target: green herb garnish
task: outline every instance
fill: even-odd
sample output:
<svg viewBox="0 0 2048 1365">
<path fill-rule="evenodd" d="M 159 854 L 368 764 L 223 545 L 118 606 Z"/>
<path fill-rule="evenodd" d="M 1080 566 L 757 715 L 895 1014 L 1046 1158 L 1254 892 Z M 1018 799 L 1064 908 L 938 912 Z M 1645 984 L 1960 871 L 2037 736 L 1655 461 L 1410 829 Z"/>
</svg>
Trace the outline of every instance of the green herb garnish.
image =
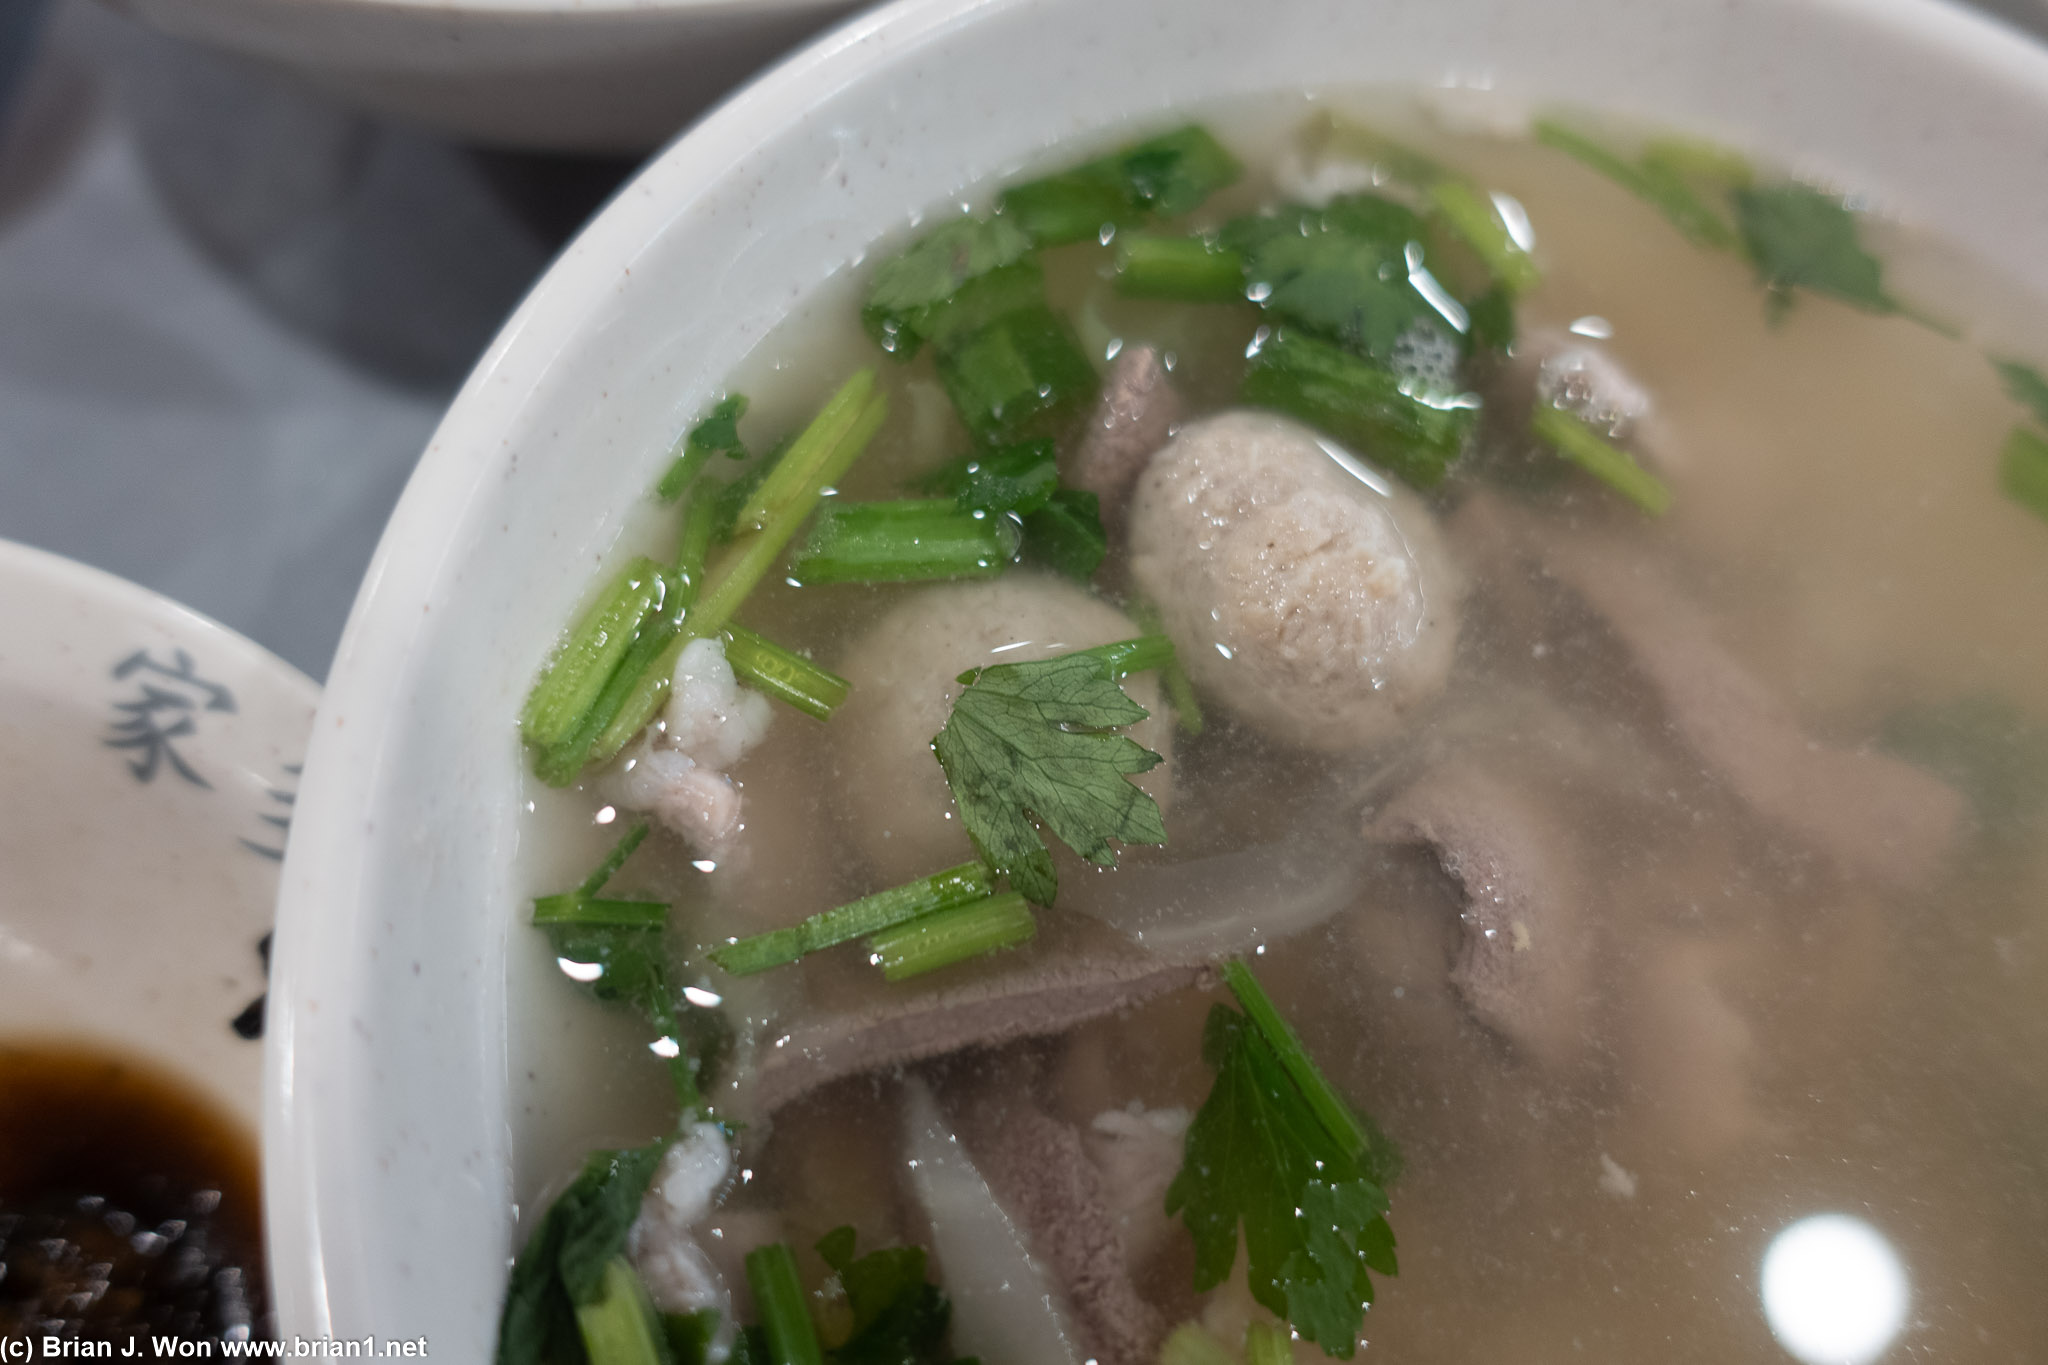
<svg viewBox="0 0 2048 1365">
<path fill-rule="evenodd" d="M 2009 498 L 2048 521 L 2048 439 L 2027 427 L 2016 427 L 2009 435 L 2001 453 L 1999 468 L 2001 488 Z"/>
<path fill-rule="evenodd" d="M 784 1243 L 770 1243 L 749 1252 L 745 1258 L 745 1272 L 768 1345 L 771 1365 L 823 1365 L 823 1354 L 791 1249 Z"/>
<path fill-rule="evenodd" d="M 1027 514 L 1043 507 L 1059 487 L 1055 442 L 1042 438 L 972 454 L 941 472 L 940 479 L 963 511 Z"/>
<path fill-rule="evenodd" d="M 729 624 L 724 631 L 725 655 L 737 678 L 761 693 L 789 705 L 818 720 L 826 721 L 851 690 L 849 682 L 805 657 L 736 624 Z"/>
<path fill-rule="evenodd" d="M 2048 807 L 2048 726 L 2031 719 L 2007 698 L 1994 694 L 1976 694 L 1938 703 L 1923 703 L 1903 708 L 1886 717 L 1878 740 L 1885 749 L 1936 774 L 1968 796 L 1982 828 L 1993 835 L 2008 835 L 2030 830 Z"/>
<path fill-rule="evenodd" d="M 998 202 L 998 221 L 1014 221 L 1039 245 L 1054 245 L 1096 238 L 1104 228 L 1134 225 L 1150 217 L 1175 217 L 1193 210 L 1210 194 L 1235 180 L 1241 169 L 1232 155 L 1201 125 L 1189 125 L 1061 172 L 1006 189 Z"/>
<path fill-rule="evenodd" d="M 642 1148 L 593 1152 L 576 1178 L 547 1211 L 514 1262 L 501 1319 L 496 1356 L 497 1365 L 555 1365 L 586 1360 L 591 1365 L 648 1365 L 635 1349 L 635 1312 L 650 1315 L 643 1292 L 619 1255 L 652 1177 L 669 1143 L 664 1140 Z M 614 1267 L 622 1268 L 632 1284 L 621 1283 Z"/>
<path fill-rule="evenodd" d="M 1326 432 L 1419 489 L 1435 488 L 1460 453 L 1476 417 L 1476 400 L 1460 395 L 1438 397 L 1419 393 L 1388 370 L 1317 338 L 1283 327 L 1264 342 L 1251 362 L 1240 395 L 1244 403 L 1280 410 Z"/>
<path fill-rule="evenodd" d="M 998 445 L 1025 436 L 1035 424 L 1054 422 L 1077 411 L 1094 397 L 1100 381 L 1067 322 L 1041 302 L 1011 311 L 939 349 L 937 375 L 963 421 L 979 442 Z"/>
<path fill-rule="evenodd" d="M 861 315 L 863 325 L 878 345 L 901 361 L 910 359 L 923 344 L 933 313 L 971 281 L 1021 259 L 1033 248 L 1029 234 L 1009 219 L 964 218 L 941 225 L 877 268 Z"/>
<path fill-rule="evenodd" d="M 1571 463 L 1590 474 L 1652 516 L 1661 516 L 1668 510 L 1672 496 L 1669 488 L 1660 478 L 1637 463 L 1631 455 L 1602 437 L 1591 425 L 1572 413 L 1552 406 L 1539 406 L 1531 421 L 1531 432 Z"/>
<path fill-rule="evenodd" d="M 871 503 L 829 503 L 821 510 L 808 538 L 789 568 L 791 577 L 805 585 L 854 582 L 872 583 L 996 577 L 1003 571 L 1017 551 L 1021 536 L 1017 523 L 1008 517 L 961 509 L 951 499 L 914 499 Z"/>
<path fill-rule="evenodd" d="M 1208 237 L 1165 237 L 1133 234 L 1119 239 L 1116 256 L 1116 287 L 1120 292 L 1133 297 L 1169 299 L 1202 303 L 1228 303 L 1245 299 L 1245 262 L 1241 254 Z"/>
<path fill-rule="evenodd" d="M 744 938 L 710 951 L 711 960 L 733 975 L 750 975 L 795 961 L 806 954 L 881 932 L 927 915 L 988 897 L 994 889 L 991 873 L 981 862 L 973 862 L 877 893 L 807 918 L 798 924 Z"/>
<path fill-rule="evenodd" d="M 1239 1223 L 1243 1225 L 1249 1288 L 1255 1299 L 1328 1354 L 1349 1359 L 1373 1293 L 1369 1270 L 1391 1275 L 1398 1269 L 1382 1183 L 1391 1153 L 1336 1095 L 1246 969 L 1233 961 L 1225 978 L 1246 1012 L 1219 1005 L 1212 1009 L 1204 1035 L 1204 1057 L 1217 1073 L 1215 1084 L 1187 1132 L 1183 1166 L 1167 1192 L 1167 1212 L 1181 1214 L 1196 1242 L 1198 1292 L 1223 1283 L 1235 1262 Z"/>
<path fill-rule="evenodd" d="M 1692 189 L 1667 150 L 1663 155 L 1647 153 L 1634 163 L 1594 141 L 1549 119 L 1536 120 L 1533 129 L 1537 141 L 1568 154 L 1657 209 L 1687 238 L 1702 247 L 1732 251 L 1739 243 L 1735 232 L 1720 214 L 1711 209 Z"/>
<path fill-rule="evenodd" d="M 1240 1365 L 1238 1358 L 1222 1340 L 1198 1322 L 1188 1320 L 1175 1328 L 1160 1346 L 1159 1365 Z"/>
<path fill-rule="evenodd" d="M 657 496 L 661 502 L 673 502 L 691 486 L 713 455 L 722 454 L 734 460 L 747 459 L 747 451 L 738 434 L 737 423 L 750 402 L 744 394 L 732 394 L 722 400 L 702 419 L 689 430 L 673 460 L 657 486 Z"/>
<path fill-rule="evenodd" d="M 2001 377 L 2009 397 L 2030 409 L 2035 419 L 2048 424 L 2048 379 L 2036 368 L 2023 362 L 2010 359 L 1994 359 L 1993 364 Z"/>
<path fill-rule="evenodd" d="M 573 628 L 567 640 L 548 661 L 527 700 L 521 718 L 523 737 L 530 746 L 544 751 L 571 737 L 605 688 L 649 613 L 659 608 L 666 587 L 658 564 L 645 556 L 635 556 Z"/>
<path fill-rule="evenodd" d="M 1036 922 L 1022 894 L 1012 891 L 924 916 L 873 935 L 868 944 L 873 959 L 889 982 L 899 981 L 1030 940 L 1036 933 Z"/>
<path fill-rule="evenodd" d="M 1732 196 L 1745 249 L 1756 267 L 1760 281 L 1771 294 L 1773 314 L 1781 314 L 1791 306 L 1793 289 L 1802 288 L 1825 294 L 1870 312 L 1884 314 L 1900 312 L 1900 305 L 1884 289 L 1881 263 L 1861 245 L 1856 212 L 1842 198 L 1796 182 L 1736 189 Z"/>
<path fill-rule="evenodd" d="M 1055 869 L 1033 817 L 1082 857 L 1105 866 L 1114 866 L 1113 842 L 1159 845 L 1167 838 L 1157 802 L 1125 778 L 1152 769 L 1162 758 L 1115 731 L 1145 719 L 1149 712 L 1126 695 L 1116 680 L 1125 671 L 1115 656 L 1097 650 L 974 670 L 932 746 L 947 776 L 964 827 L 982 859 L 1035 905 L 1052 905 L 1058 888 Z"/>
<path fill-rule="evenodd" d="M 1246 1365 L 1292 1365 L 1293 1357 L 1290 1335 L 1285 1327 L 1271 1322 L 1254 1321 L 1247 1324 L 1245 1348 Z"/>
<path fill-rule="evenodd" d="M 1061 488 L 1054 492 L 1044 505 L 1023 515 L 1024 548 L 1025 557 L 1045 564 L 1077 582 L 1087 583 L 1107 554 L 1107 534 L 1101 523 L 1099 494 L 1086 490 Z"/>
</svg>

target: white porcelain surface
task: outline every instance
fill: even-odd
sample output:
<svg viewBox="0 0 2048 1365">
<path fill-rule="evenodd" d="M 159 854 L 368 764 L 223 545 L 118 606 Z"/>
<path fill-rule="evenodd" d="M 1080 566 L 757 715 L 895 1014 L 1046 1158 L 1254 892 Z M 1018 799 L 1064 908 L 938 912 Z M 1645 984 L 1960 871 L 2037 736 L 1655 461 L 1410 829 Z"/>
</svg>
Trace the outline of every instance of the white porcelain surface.
<svg viewBox="0 0 2048 1365">
<path fill-rule="evenodd" d="M 750 345 L 867 243 L 966 183 L 1013 170 L 1064 139 L 1150 121 L 1204 96 L 1379 82 L 1486 83 L 1513 97 L 1600 106 L 1762 148 L 1860 189 L 1980 254 L 2041 295 L 2048 288 L 2048 55 L 1983 19 L 1920 0 L 1580 0 L 1535 6 L 1523 0 L 1127 0 L 945 0 L 894 6 L 852 23 L 779 68 L 671 148 L 572 245 L 508 325 L 447 416 L 395 515 L 350 624 L 319 718 L 282 897 L 267 1172 L 276 1289 L 286 1331 L 429 1335 L 437 1358 L 485 1358 L 510 1250 L 506 950 L 531 890 L 514 880 L 520 757 L 512 719 L 529 678 L 678 431 Z"/>
<path fill-rule="evenodd" d="M 460 136 L 511 146 L 588 151 L 641 151 L 660 145 L 726 89 L 855 4 L 853 0 L 108 0 L 158 28 L 291 70 L 327 90 L 385 113 L 417 120 Z"/>
<path fill-rule="evenodd" d="M 0 540 L 0 865 L 0 1042 L 78 1041 L 154 1062 L 256 1129 L 261 1111 L 260 999 L 267 989 L 260 942 L 270 930 L 284 837 L 317 693 L 312 683 L 259 647 L 162 597 L 72 561 Z"/>
</svg>

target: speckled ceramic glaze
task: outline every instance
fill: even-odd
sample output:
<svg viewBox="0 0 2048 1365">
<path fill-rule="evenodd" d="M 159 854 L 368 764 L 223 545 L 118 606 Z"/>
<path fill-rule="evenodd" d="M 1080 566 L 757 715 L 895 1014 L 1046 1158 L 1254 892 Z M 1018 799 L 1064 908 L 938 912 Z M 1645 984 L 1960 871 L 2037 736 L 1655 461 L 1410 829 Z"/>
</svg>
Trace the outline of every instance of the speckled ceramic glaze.
<svg viewBox="0 0 2048 1365">
<path fill-rule="evenodd" d="M 754 85 L 668 151 L 573 244 L 508 325 L 455 403 L 393 519 L 343 644 L 317 726 L 282 898 L 267 1170 L 276 1287 L 286 1332 L 429 1336 L 436 1358 L 477 1361 L 488 1355 L 511 1242 L 506 943 L 523 916 L 513 872 L 522 765 L 513 719 L 530 678 L 676 436 L 738 357 L 874 240 L 968 183 L 1017 170 L 1057 143 L 1110 137 L 1207 97 L 1375 83 L 1489 85 L 1510 99 L 1605 108 L 1748 146 L 1863 191 L 2048 295 L 2048 55 L 1984 19 L 1921 0 L 1622 0 L 1377 2 L 1373 0 L 986 0 L 939 0 L 884 8 L 829 36 Z"/>
<path fill-rule="evenodd" d="M 158 1065 L 254 1128 L 258 1124 L 267 950 L 279 867 L 317 690 L 307 679 L 255 645 L 176 604 L 95 569 L 0 541 L 0 870 L 0 1044 L 81 1041 Z"/>
</svg>

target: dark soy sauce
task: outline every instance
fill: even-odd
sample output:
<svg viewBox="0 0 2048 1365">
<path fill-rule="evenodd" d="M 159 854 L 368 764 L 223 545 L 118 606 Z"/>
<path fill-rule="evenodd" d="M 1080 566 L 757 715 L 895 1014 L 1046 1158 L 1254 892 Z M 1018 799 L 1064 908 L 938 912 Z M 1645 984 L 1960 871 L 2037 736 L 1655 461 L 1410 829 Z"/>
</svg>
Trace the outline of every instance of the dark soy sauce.
<svg viewBox="0 0 2048 1365">
<path fill-rule="evenodd" d="M 82 1046 L 0 1045 L 0 1336 L 135 1343 L 138 1353 L 152 1350 L 152 1338 L 239 1339 L 270 1333 L 263 1272 L 258 1166 L 252 1135 L 189 1091 L 143 1064 Z"/>
</svg>

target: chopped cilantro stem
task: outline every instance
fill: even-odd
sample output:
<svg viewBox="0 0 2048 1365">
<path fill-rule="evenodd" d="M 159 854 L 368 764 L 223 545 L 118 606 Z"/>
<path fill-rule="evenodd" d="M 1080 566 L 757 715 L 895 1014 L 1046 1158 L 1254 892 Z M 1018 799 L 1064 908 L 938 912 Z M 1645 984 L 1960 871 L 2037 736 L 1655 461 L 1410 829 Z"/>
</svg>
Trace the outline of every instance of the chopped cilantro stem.
<svg viewBox="0 0 2048 1365">
<path fill-rule="evenodd" d="M 1134 234 L 1119 241 L 1116 259 L 1116 288 L 1129 296 L 1220 303 L 1242 300 L 1245 296 L 1245 259 L 1237 252 L 1225 249 L 1202 237 L 1169 237 Z"/>
<path fill-rule="evenodd" d="M 1162 667 L 1162 678 L 1170 702 L 1175 709 L 1178 727 L 1188 736 L 1199 736 L 1204 730 L 1204 718 L 1190 678 L 1171 647 L 1169 639 L 1169 654 Z M 1148 634 L 1162 635 L 1163 631 L 1157 611 L 1148 604 L 1140 603 L 1131 613 Z"/>
<path fill-rule="evenodd" d="M 741 939 L 711 951 L 711 959 L 732 975 L 750 975 L 794 961 L 808 953 L 881 932 L 928 915 L 988 897 L 994 888 L 990 869 L 976 861 L 880 892 L 808 918 L 798 924 Z"/>
<path fill-rule="evenodd" d="M 1292 1365 L 1293 1357 L 1291 1335 L 1287 1328 L 1278 1324 L 1255 1320 L 1247 1324 L 1245 1344 L 1246 1365 Z"/>
<path fill-rule="evenodd" d="M 1562 151 L 1659 210 L 1680 232 L 1698 245 L 1727 251 L 1739 243 L 1733 228 L 1694 194 L 1673 162 L 1645 157 L 1640 164 L 1632 163 L 1603 146 L 1555 122 L 1539 118 L 1533 126 L 1537 141 Z"/>
<path fill-rule="evenodd" d="M 678 631 L 669 635 L 630 682 L 617 710 L 591 747 L 588 762 L 605 762 L 620 752 L 659 711 L 669 692 L 676 663 L 689 638 L 687 633 Z"/>
<path fill-rule="evenodd" d="M 1104 675 L 1109 681 L 1117 681 L 1132 674 L 1165 667 L 1175 659 L 1172 642 L 1163 634 L 1154 633 L 1143 636 L 1081 650 L 1077 654 L 1102 660 L 1105 666 Z"/>
<path fill-rule="evenodd" d="M 743 528 L 724 560 L 713 571 L 703 595 L 684 623 L 692 636 L 707 636 L 724 628 L 743 599 L 771 569 L 794 534 L 808 518 L 825 489 L 836 483 L 866 448 L 887 414 L 886 398 L 874 393 L 846 424 L 833 423 L 836 435 L 831 446 L 804 441 L 827 418 L 825 413 L 800 437 L 762 487 L 766 494 L 784 468 L 800 464 L 806 474 L 793 493 L 766 498 L 759 492 L 750 505 L 763 508 L 759 522 L 750 521 L 749 511 L 743 511 L 737 524 Z M 828 409 L 852 389 L 866 395 L 873 385 L 873 371 L 863 370 L 843 388 Z"/>
<path fill-rule="evenodd" d="M 732 394 L 723 399 L 704 417 L 692 426 L 677 445 L 673 461 L 657 486 L 657 496 L 663 502 L 673 502 L 692 485 L 714 454 L 723 453 L 734 459 L 745 459 L 746 452 L 737 435 L 737 421 L 747 411 L 748 399 L 743 394 Z"/>
<path fill-rule="evenodd" d="M 1999 468 L 2001 489 L 2010 499 L 2048 521 L 2048 440 L 2028 427 L 2016 427 L 2007 438 L 2002 451 Z"/>
<path fill-rule="evenodd" d="M 1531 422 L 1531 432 L 1558 452 L 1564 458 L 1596 478 L 1652 516 L 1662 516 L 1668 509 L 1673 498 L 1667 485 L 1654 474 L 1642 467 L 1627 453 L 1601 437 L 1591 426 L 1569 411 L 1540 405 Z"/>
<path fill-rule="evenodd" d="M 534 762 L 534 771 L 544 782 L 557 787 L 572 783 L 590 761 L 609 758 L 619 746 L 605 747 L 617 716 L 628 706 L 641 685 L 642 676 L 675 638 L 677 631 L 666 605 L 661 614 L 645 621 L 603 690 L 569 737 L 541 752 Z M 629 733 L 618 741 L 618 746 L 631 737 Z"/>
<path fill-rule="evenodd" d="M 745 1256 L 745 1273 L 769 1344 L 771 1365 L 823 1365 L 822 1349 L 808 1309 L 807 1297 L 800 1280 L 794 1256 L 788 1244 L 776 1242 L 756 1248 Z"/>
<path fill-rule="evenodd" d="M 963 509 L 951 498 L 825 505 L 790 569 L 791 576 L 806 585 L 851 582 L 895 582 L 994 577 L 1004 570 L 1017 548 L 1021 536 L 1016 523 L 1007 517 Z"/>
<path fill-rule="evenodd" d="M 1430 201 L 1449 226 L 1474 251 L 1495 279 L 1512 294 L 1523 294 L 1540 282 L 1542 273 L 1526 250 L 1515 241 L 1494 205 L 1467 181 L 1447 177 L 1430 184 L 1425 191 Z"/>
<path fill-rule="evenodd" d="M 634 557 L 572 630 L 568 639 L 552 657 L 529 695 L 522 714 L 522 730 L 527 743 L 544 751 L 570 737 L 603 690 L 630 647 L 643 619 L 660 604 L 664 583 L 658 565 L 645 556 Z"/>
<path fill-rule="evenodd" d="M 1746 158 L 1738 151 L 1699 139 L 1678 137 L 1661 137 L 1650 140 L 1644 148 L 1642 163 L 1646 169 L 1684 179 L 1709 182 L 1724 189 L 1743 188 L 1753 183 L 1754 171 Z"/>
<path fill-rule="evenodd" d="M 650 832 L 651 826 L 648 821 L 640 821 L 624 831 L 613 847 L 579 886 L 577 893 L 586 896 L 596 896 L 638 848 Z"/>
<path fill-rule="evenodd" d="M 691 500 L 683 514 L 673 562 L 678 591 L 678 615 L 694 604 L 703 587 L 707 560 L 718 526 L 718 499 L 708 490 L 701 490 Z"/>
<path fill-rule="evenodd" d="M 577 1325 L 590 1365 L 667 1365 L 668 1356 L 660 1339 L 660 1328 L 644 1287 L 625 1257 L 614 1255 L 606 1264 L 598 1295 L 593 1301 L 576 1304 Z"/>
<path fill-rule="evenodd" d="M 734 519 L 736 531 L 758 530 L 796 504 L 809 502 L 804 493 L 816 483 L 816 474 L 833 463 L 835 454 L 861 417 L 874 390 L 875 376 L 873 369 L 863 368 L 847 379 L 776 462 Z"/>
<path fill-rule="evenodd" d="M 1295 1084 L 1332 1140 L 1348 1155 L 1355 1157 L 1370 1147 L 1370 1136 L 1362 1123 L 1324 1078 L 1291 1027 L 1241 959 L 1231 959 L 1223 969 L 1224 981 Z"/>
<path fill-rule="evenodd" d="M 1159 1365 L 1239 1365 L 1237 1358 L 1223 1341 L 1198 1322 L 1188 1320 L 1171 1332 L 1160 1346 Z"/>
<path fill-rule="evenodd" d="M 669 908 L 666 902 L 642 900 L 599 898 L 579 891 L 536 898 L 533 919 L 534 924 L 576 924 L 618 927 L 659 927 L 665 924 Z"/>
<path fill-rule="evenodd" d="M 1461 451 L 1475 415 L 1473 408 L 1454 402 L 1439 406 L 1406 391 L 1393 372 L 1315 337 L 1284 328 L 1277 331 L 1259 348 L 1240 391 L 1244 403 L 1283 411 L 1327 433 L 1420 490 L 1434 489 Z"/>
<path fill-rule="evenodd" d="M 874 935 L 869 939 L 869 949 L 889 982 L 898 981 L 1029 940 L 1036 935 L 1036 921 L 1022 893 L 1012 891 L 931 914 Z"/>
<path fill-rule="evenodd" d="M 844 701 L 851 685 L 845 680 L 801 656 L 735 623 L 725 629 L 725 655 L 737 677 L 765 694 L 786 703 L 820 721 L 828 720 L 836 707 Z"/>
</svg>

